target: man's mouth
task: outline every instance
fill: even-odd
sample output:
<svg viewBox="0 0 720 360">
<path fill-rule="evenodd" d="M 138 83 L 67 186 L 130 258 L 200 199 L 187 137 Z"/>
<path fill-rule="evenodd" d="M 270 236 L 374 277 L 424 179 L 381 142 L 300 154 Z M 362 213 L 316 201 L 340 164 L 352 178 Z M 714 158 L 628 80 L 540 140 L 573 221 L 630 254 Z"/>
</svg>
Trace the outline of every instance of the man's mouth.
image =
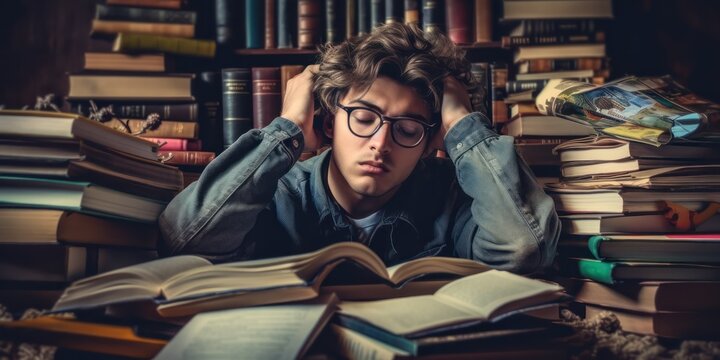
<svg viewBox="0 0 720 360">
<path fill-rule="evenodd" d="M 389 171 L 387 165 L 382 162 L 372 161 L 365 161 L 360 163 L 360 166 L 363 171 L 370 173 L 377 174 L 384 173 Z"/>
</svg>

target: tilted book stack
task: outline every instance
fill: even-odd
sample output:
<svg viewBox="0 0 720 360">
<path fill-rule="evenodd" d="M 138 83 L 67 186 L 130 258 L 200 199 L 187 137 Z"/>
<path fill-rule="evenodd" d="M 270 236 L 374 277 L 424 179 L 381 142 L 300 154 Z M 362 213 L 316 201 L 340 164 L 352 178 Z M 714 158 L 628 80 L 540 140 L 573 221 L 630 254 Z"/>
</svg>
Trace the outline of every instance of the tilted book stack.
<svg viewBox="0 0 720 360">
<path fill-rule="evenodd" d="M 145 1 L 134 5 L 97 4 L 89 48 L 85 55 L 84 72 L 70 75 L 70 89 L 68 97 L 74 111 L 87 116 L 94 110 L 90 104 L 90 99 L 99 107 L 111 106 L 117 116 L 127 122 L 128 127 L 116 119 L 103 124 L 122 131 L 141 132 L 146 118 L 153 113 L 160 115 L 161 124 L 140 134 L 160 144 L 160 154 L 169 165 L 180 167 L 186 175 L 186 185 L 194 180 L 220 149 L 221 124 L 220 95 L 220 74 L 216 71 L 202 71 L 203 68 L 212 70 L 211 64 L 202 62 L 215 56 L 215 41 L 198 38 L 202 31 L 198 28 L 200 13 L 184 8 L 181 2 L 174 8 L 160 8 L 165 3 Z"/>
<path fill-rule="evenodd" d="M 39 295 L 46 299 L 73 280 L 131 264 L 154 259 L 158 232 L 156 220 L 165 206 L 182 188 L 182 175 L 176 168 L 159 163 L 156 143 L 119 132 L 76 114 L 51 112 L 2 110 L 0 114 L 0 248 L 0 282 L 3 304 L 11 305 Z"/>
<path fill-rule="evenodd" d="M 558 158 L 551 152 L 554 146 L 565 140 L 594 133 L 592 129 L 555 116 L 541 114 L 535 106 L 534 99 L 550 79 L 570 78 L 595 83 L 602 83 L 610 76 L 605 55 L 605 29 L 609 20 L 613 17 L 611 0 L 542 1 L 504 0 L 502 22 L 506 30 L 501 38 L 502 46 L 514 50 L 513 66 L 497 69 L 505 72 L 503 81 L 495 85 L 498 89 L 493 104 L 494 113 L 493 120 L 502 133 L 516 138 L 516 147 L 521 157 L 532 167 L 543 182 L 557 179 Z"/>
</svg>

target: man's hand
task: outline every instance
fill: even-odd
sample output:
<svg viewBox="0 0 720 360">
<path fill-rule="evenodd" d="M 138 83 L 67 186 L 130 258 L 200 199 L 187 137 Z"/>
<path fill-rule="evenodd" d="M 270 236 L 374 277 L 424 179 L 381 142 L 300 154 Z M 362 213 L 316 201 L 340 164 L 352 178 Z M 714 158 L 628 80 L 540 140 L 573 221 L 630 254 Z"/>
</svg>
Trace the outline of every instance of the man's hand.
<svg viewBox="0 0 720 360">
<path fill-rule="evenodd" d="M 435 135 L 430 145 L 429 149 L 439 149 L 444 150 L 444 138 L 448 131 L 460 120 L 467 115 L 472 112 L 469 96 L 466 88 L 454 77 L 450 75 L 445 77 L 444 82 L 444 90 L 441 109 L 441 114 L 442 122 L 439 130 Z"/>
<path fill-rule="evenodd" d="M 314 101 L 312 92 L 313 84 L 313 75 L 319 71 L 319 65 L 315 64 L 306 67 L 304 71 L 291 79 L 287 82 L 282 111 L 280 116 L 294 122 L 302 130 L 306 150 L 316 150 L 321 144 L 321 138 L 315 131 L 313 126 Z"/>
</svg>

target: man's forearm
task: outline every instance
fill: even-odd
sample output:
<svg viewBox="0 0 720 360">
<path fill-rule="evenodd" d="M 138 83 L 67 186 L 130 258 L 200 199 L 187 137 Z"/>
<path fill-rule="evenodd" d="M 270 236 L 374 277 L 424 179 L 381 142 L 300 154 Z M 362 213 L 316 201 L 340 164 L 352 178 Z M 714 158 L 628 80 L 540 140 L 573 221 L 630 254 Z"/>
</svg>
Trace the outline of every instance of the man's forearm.
<svg viewBox="0 0 720 360">
<path fill-rule="evenodd" d="M 231 255 L 239 249 L 245 236 L 253 228 L 258 213 L 268 206 L 277 187 L 277 182 L 292 166 L 298 158 L 303 147 L 303 138 L 299 128 L 288 120 L 277 117 L 270 125 L 260 131 L 254 130 L 243 135 L 211 163 L 203 172 L 199 179 L 174 198 L 159 218 L 163 241 L 160 247 L 161 252 L 168 254 L 187 253 L 201 254 L 210 257 L 222 257 Z"/>
<path fill-rule="evenodd" d="M 546 266 L 552 262 L 559 233 L 559 223 L 552 200 L 536 182 L 526 164 L 519 159 L 514 149 L 512 137 L 498 135 L 486 126 L 487 120 L 480 113 L 472 113 L 456 124 L 446 136 L 445 143 L 449 154 L 455 165 L 459 184 L 463 191 L 472 198 L 472 202 L 458 213 L 453 231 L 456 250 L 460 256 L 476 259 L 494 267 L 521 272 L 530 272 Z"/>
</svg>

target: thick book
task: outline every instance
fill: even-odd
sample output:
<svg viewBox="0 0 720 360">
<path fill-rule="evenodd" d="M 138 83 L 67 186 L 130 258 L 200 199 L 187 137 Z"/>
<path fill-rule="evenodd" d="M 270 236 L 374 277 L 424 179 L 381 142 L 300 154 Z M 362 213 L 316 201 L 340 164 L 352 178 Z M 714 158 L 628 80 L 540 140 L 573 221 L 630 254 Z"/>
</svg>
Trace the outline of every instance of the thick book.
<svg viewBox="0 0 720 360">
<path fill-rule="evenodd" d="M 141 222 L 156 222 L 166 203 L 138 196 L 85 182 L 53 180 L 47 179 L 0 176 L 0 207 L 57 209 L 82 212 L 86 214 L 114 217 L 118 217 Z"/>
<path fill-rule="evenodd" d="M 24 111 L 0 110 L 0 135 L 4 138 L 30 138 L 48 140 L 57 140 L 74 141 L 83 140 L 99 144 L 120 152 L 137 156 L 144 159 L 157 161 L 157 144 L 126 134 L 120 133 L 89 119 L 77 114 L 34 111 Z"/>
<path fill-rule="evenodd" d="M 601 58 L 573 58 L 569 59 L 535 59 L 519 62 L 521 63 L 516 64 L 518 74 L 541 73 L 549 72 L 566 71 L 585 70 L 600 71 L 604 66 L 604 60 Z"/>
<path fill-rule="evenodd" d="M 157 226 L 153 224 L 147 224 L 118 219 L 94 216 L 76 212 L 50 209 L 24 209 L 0 208 L 0 243 L 39 244 L 50 244 L 65 243 L 79 245 L 115 246 L 148 249 L 155 249 L 159 236 L 159 231 Z"/>
<path fill-rule="evenodd" d="M 95 19 L 101 20 L 120 21 L 128 21 L 156 23 L 194 24 L 197 22 L 197 15 L 194 11 L 139 8 L 122 6 L 109 6 L 102 4 L 97 4 L 96 7 Z"/>
<path fill-rule="evenodd" d="M 505 123 L 501 130 L 503 134 L 515 137 L 530 136 L 585 136 L 594 134 L 593 128 L 576 123 L 559 117 L 528 113 L 516 112 L 512 106 L 511 111 L 511 118 L 509 122 Z"/>
<path fill-rule="evenodd" d="M 28 342 L 58 346 L 62 348 L 84 351 L 94 353 L 96 359 L 105 355 L 124 357 L 149 358 L 154 356 L 167 344 L 167 340 L 138 336 L 131 325 L 110 324 L 86 321 L 64 317 L 46 316 L 40 316 L 30 319 L 0 322 L 0 333 L 3 337 L 22 342 Z"/>
<path fill-rule="evenodd" d="M 561 45 L 529 46 L 519 46 L 515 52 L 514 59 L 514 63 L 518 63 L 529 60 L 538 59 L 553 59 L 576 58 L 601 58 L 606 56 L 605 43 L 599 44 L 583 44 Z"/>
<path fill-rule="evenodd" d="M 270 124 L 280 113 L 282 109 L 281 87 L 281 83 L 280 67 L 255 67 L 251 69 L 252 75 L 252 98 L 253 120 L 253 128 L 260 129 Z"/>
<path fill-rule="evenodd" d="M 652 234 L 681 233 L 720 233 L 720 214 L 715 214 L 710 216 L 702 222 L 688 228 L 680 214 L 675 217 L 663 213 L 645 214 L 588 214 L 566 215 L 560 216 L 563 226 L 563 231 L 568 234 L 580 235 L 641 233 Z"/>
<path fill-rule="evenodd" d="M 168 65 L 168 60 L 164 54 L 130 54 L 114 53 L 86 52 L 84 56 L 84 70 L 111 71 L 136 71 L 159 72 L 164 72 L 169 70 Z"/>
<path fill-rule="evenodd" d="M 691 165 L 699 165 L 706 164 L 710 161 L 702 158 L 694 159 L 676 159 L 656 158 L 652 159 L 642 158 L 626 159 L 607 161 L 588 162 L 584 161 L 562 162 L 561 171 L 563 177 L 568 178 L 586 177 L 597 175 L 607 175 L 668 167 Z"/>
<path fill-rule="evenodd" d="M 233 144 L 241 135 L 253 128 L 253 117 L 252 79 L 250 69 L 246 68 L 226 68 L 222 70 L 222 97 L 223 147 L 226 148 Z"/>
<path fill-rule="evenodd" d="M 553 35 L 535 36 L 503 36 L 501 39 L 501 43 L 502 47 L 515 47 L 522 46 L 545 45 L 581 44 L 590 43 L 601 43 L 605 41 L 605 34 L 602 32 L 598 32 L 594 34 Z"/>
<path fill-rule="evenodd" d="M 509 34 L 511 36 L 540 36 L 563 35 L 586 34 L 592 34 L 600 30 L 601 25 L 597 19 L 579 18 L 581 19 L 523 19 L 519 21 L 516 26 L 512 28 Z"/>
<path fill-rule="evenodd" d="M 189 56 L 205 57 L 214 58 L 216 50 L 216 42 L 211 40 L 189 39 L 178 37 L 132 33 L 120 32 L 116 38 L 112 50 L 118 52 L 147 52 L 147 51 L 168 53 Z"/>
<path fill-rule="evenodd" d="M 370 0 L 357 0 L 357 17 L 358 35 L 361 36 L 367 34 L 369 34 L 372 28 L 371 25 L 370 10 Z"/>
<path fill-rule="evenodd" d="M 573 178 L 565 179 L 563 186 L 593 188 L 621 188 L 619 187 L 671 190 L 676 190 L 681 187 L 685 190 L 715 190 L 720 189 L 720 165 L 692 165 L 660 168 L 620 174 L 598 175 L 582 178 Z M 553 186 L 558 187 L 558 183 Z"/>
<path fill-rule="evenodd" d="M 264 0 L 245 0 L 244 16 L 245 30 L 245 48 L 254 49 L 263 48 L 264 42 Z"/>
<path fill-rule="evenodd" d="M 155 129 L 149 129 L 139 135 L 140 137 L 161 138 L 192 139 L 197 139 L 199 136 L 199 123 L 195 122 L 187 122 L 163 120 L 159 126 Z M 139 132 L 144 127 L 145 121 L 144 119 L 125 119 L 131 131 L 135 133 Z M 114 119 L 102 124 L 115 130 L 126 131 L 124 126 L 118 119 Z"/>
<path fill-rule="evenodd" d="M 327 276 L 331 274 L 350 283 L 357 280 L 385 283 L 400 287 L 405 283 L 430 274 L 451 276 L 464 276 L 488 270 L 487 266 L 468 259 L 432 257 L 422 258 L 386 268 L 381 259 L 366 246 L 352 242 L 341 242 L 310 253 L 277 258 L 213 265 L 206 259 L 196 256 L 177 256 L 141 264 L 88 278 L 71 285 L 55 305 L 54 311 L 64 311 L 95 308 L 136 301 L 150 301 L 157 304 L 157 310 L 161 315 L 169 317 L 190 315 L 198 312 L 228 308 L 294 301 L 315 298 L 319 293 L 318 289 Z M 356 264 L 349 268 L 343 265 Z"/>
<path fill-rule="evenodd" d="M 115 102 L 94 101 L 99 110 L 99 108 L 110 106 L 115 114 L 122 119 L 145 119 L 149 115 L 153 113 L 159 114 L 162 119 L 166 119 L 174 121 L 179 121 L 198 122 L 198 118 L 199 107 L 197 103 L 163 104 Z M 87 117 L 94 111 L 90 103 L 85 101 L 71 103 L 72 111 Z"/>
<path fill-rule="evenodd" d="M 198 83 L 196 95 L 199 103 L 199 121 L 200 125 L 199 134 L 200 140 L 203 145 L 202 150 L 219 153 L 222 149 L 223 124 L 222 113 L 222 77 L 220 71 L 205 71 L 198 74 Z M 195 149 L 184 149 L 188 151 L 202 149 L 199 148 Z M 164 150 L 172 150 L 168 148 Z"/>
<path fill-rule="evenodd" d="M 316 46 L 321 43 L 322 21 L 322 12 L 320 0 L 298 0 L 298 47 L 302 49 L 312 49 Z"/>
<path fill-rule="evenodd" d="M 570 140 L 558 146 L 556 150 L 562 162 L 589 162 L 612 161 L 626 159 L 670 159 L 693 160 L 703 159 L 714 162 L 720 162 L 720 147 L 709 145 L 677 145 L 669 144 L 661 147 L 657 147 L 646 144 L 605 136 L 594 136 Z"/>
<path fill-rule="evenodd" d="M 277 0 L 265 0 L 264 17 L 264 49 L 272 49 L 277 48 L 277 31 L 278 31 L 276 23 L 277 19 L 276 6 L 277 8 Z"/>
<path fill-rule="evenodd" d="M 179 9 L 182 7 L 184 0 L 108 0 L 105 2 L 109 5 L 121 5 L 143 7 L 156 8 Z"/>
<path fill-rule="evenodd" d="M 203 166 L 207 166 L 215 157 L 215 152 L 199 151 L 168 151 L 160 149 L 159 155 L 167 159 L 163 164 L 172 165 L 180 165 Z"/>
<path fill-rule="evenodd" d="M 611 311 L 619 321 L 623 331 L 641 334 L 668 338 L 685 339 L 711 340 L 715 341 L 720 340 L 720 334 L 717 330 L 717 325 L 720 321 L 720 312 L 664 312 L 648 313 L 636 312 L 612 308 L 607 308 L 591 305 L 585 305 L 585 312 L 586 318 L 592 318 L 605 311 Z"/>
<path fill-rule="evenodd" d="M 192 38 L 195 33 L 195 28 L 194 24 L 178 24 L 160 23 L 146 22 L 124 21 L 115 21 L 94 19 L 92 22 L 92 32 L 95 33 L 105 34 L 132 33 L 165 36 L 170 36 L 184 38 Z"/>
<path fill-rule="evenodd" d="M 720 250 L 720 234 L 676 234 L 640 235 L 631 234 L 629 235 L 598 235 L 590 236 L 585 240 L 561 240 L 558 246 L 559 251 L 563 256 L 580 257 L 589 257 L 607 261 L 636 261 L 659 262 L 688 263 L 720 263 L 720 258 L 716 257 Z"/>
<path fill-rule="evenodd" d="M 193 74 L 174 74 L 152 75 L 107 75 L 71 74 L 69 78 L 70 82 L 68 98 L 72 100 L 87 100 L 158 101 L 183 101 L 190 102 L 195 100 L 192 91 Z"/>
<path fill-rule="evenodd" d="M 404 0 L 404 24 L 413 24 L 419 27 L 421 26 L 420 22 L 420 18 L 421 11 L 420 4 L 421 0 Z M 373 0 L 373 2 L 381 3 L 383 0 Z M 373 27 L 377 26 L 375 21 L 373 21 Z M 384 11 L 380 14 L 384 15 Z M 380 16 L 380 18 L 384 18 L 384 16 Z"/>
<path fill-rule="evenodd" d="M 42 142 L 22 140 L 0 140 L 0 175 L 38 178 L 61 179 L 91 182 L 117 190 L 156 199 L 170 201 L 182 188 L 182 175 L 177 169 L 163 164 L 156 160 L 149 160 L 117 152 L 104 147 L 84 142 Z"/>
<path fill-rule="evenodd" d="M 345 27 L 344 25 L 345 33 L 345 39 L 351 39 L 357 36 L 358 27 L 357 20 L 357 0 L 347 0 L 345 8 Z M 384 6 L 384 0 L 383 1 L 383 8 Z M 384 24 L 384 17 L 383 22 Z"/>
<path fill-rule="evenodd" d="M 472 20 L 473 10 L 472 4 L 470 1 L 462 0 L 445 0 L 445 8 L 447 32 L 448 37 L 454 44 L 470 44 L 474 42 L 473 26 L 473 18 Z"/>
<path fill-rule="evenodd" d="M 474 6 L 475 32 L 475 43 L 485 43 L 493 41 L 493 23 L 496 16 L 493 11 L 493 4 L 492 0 L 475 0 Z"/>
<path fill-rule="evenodd" d="M 700 212 L 707 207 L 709 202 L 720 202 L 720 192 L 707 190 L 689 191 L 679 188 L 673 191 L 649 190 L 640 189 L 584 188 L 564 187 L 558 184 L 552 184 L 546 188 L 546 193 L 552 197 L 555 203 L 555 207 L 558 212 L 579 214 L 584 213 L 614 213 L 618 214 L 627 213 L 655 213 L 667 211 L 669 203 L 680 205 L 692 211 Z"/>
<path fill-rule="evenodd" d="M 243 2 L 234 0 L 214 0 L 216 35 L 217 44 L 222 47 L 230 49 L 243 48 L 245 43 L 245 29 L 244 6 Z"/>
<path fill-rule="evenodd" d="M 277 47 L 282 49 L 287 48 L 294 48 L 297 44 L 296 39 L 297 19 L 297 1 L 289 0 L 277 0 Z M 328 39 L 335 39 L 335 36 L 341 36 L 342 32 L 338 30 L 337 35 L 330 36 L 330 26 L 328 26 Z M 330 9 L 327 4 L 328 10 L 328 20 L 330 15 Z M 328 21 L 327 24 L 334 24 L 334 22 Z"/>
<path fill-rule="evenodd" d="M 422 27 L 423 31 L 428 32 L 444 32 L 443 9 L 443 5 L 441 2 L 434 0 L 422 0 Z"/>
<path fill-rule="evenodd" d="M 620 282 L 633 281 L 720 281 L 720 266 L 712 265 L 672 263 L 648 262 L 615 262 L 581 258 L 562 258 L 560 262 L 561 273 L 567 276 L 585 278 L 607 284 L 614 284 Z"/>
<path fill-rule="evenodd" d="M 720 282 L 686 281 L 666 281 L 626 282 L 619 284 L 609 285 L 586 279 L 568 278 L 552 279 L 563 285 L 568 293 L 573 296 L 578 302 L 620 309 L 650 313 L 665 311 L 717 312 L 720 308 Z"/>
<path fill-rule="evenodd" d="M 404 13 L 403 9 L 404 1 L 402 0 L 385 0 L 385 24 L 396 22 L 401 23 L 403 22 Z"/>
<path fill-rule="evenodd" d="M 58 244 L 22 244 L 0 243 L 0 281 L 27 282 L 66 283 L 86 276 L 86 264 L 87 252 L 85 247 L 79 246 L 69 246 Z"/>
<path fill-rule="evenodd" d="M 224 310 L 204 313 L 194 316 L 155 358 L 161 360 L 165 359 L 170 360 L 191 356 L 195 358 L 229 358 L 268 359 L 301 359 L 334 314 L 338 298 L 331 294 L 308 302 L 300 303 Z"/>
<path fill-rule="evenodd" d="M 547 19 L 551 20 L 558 19 L 609 19 L 613 18 L 612 2 L 609 0 L 591 0 L 575 1 L 553 0 L 512 0 L 503 2 L 503 20 L 516 20 Z"/>
<path fill-rule="evenodd" d="M 490 270 L 482 273 L 464 277 L 449 283 L 441 288 L 432 295 L 419 296 L 364 302 L 341 302 L 339 313 L 341 317 L 352 319 L 353 329 L 368 334 L 376 330 L 384 331 L 391 334 L 408 337 L 420 337 L 473 326 L 484 323 L 492 323 L 516 314 L 556 304 L 567 299 L 562 287 L 556 284 L 531 279 L 504 271 Z M 347 327 L 351 322 L 343 322 Z"/>
</svg>

